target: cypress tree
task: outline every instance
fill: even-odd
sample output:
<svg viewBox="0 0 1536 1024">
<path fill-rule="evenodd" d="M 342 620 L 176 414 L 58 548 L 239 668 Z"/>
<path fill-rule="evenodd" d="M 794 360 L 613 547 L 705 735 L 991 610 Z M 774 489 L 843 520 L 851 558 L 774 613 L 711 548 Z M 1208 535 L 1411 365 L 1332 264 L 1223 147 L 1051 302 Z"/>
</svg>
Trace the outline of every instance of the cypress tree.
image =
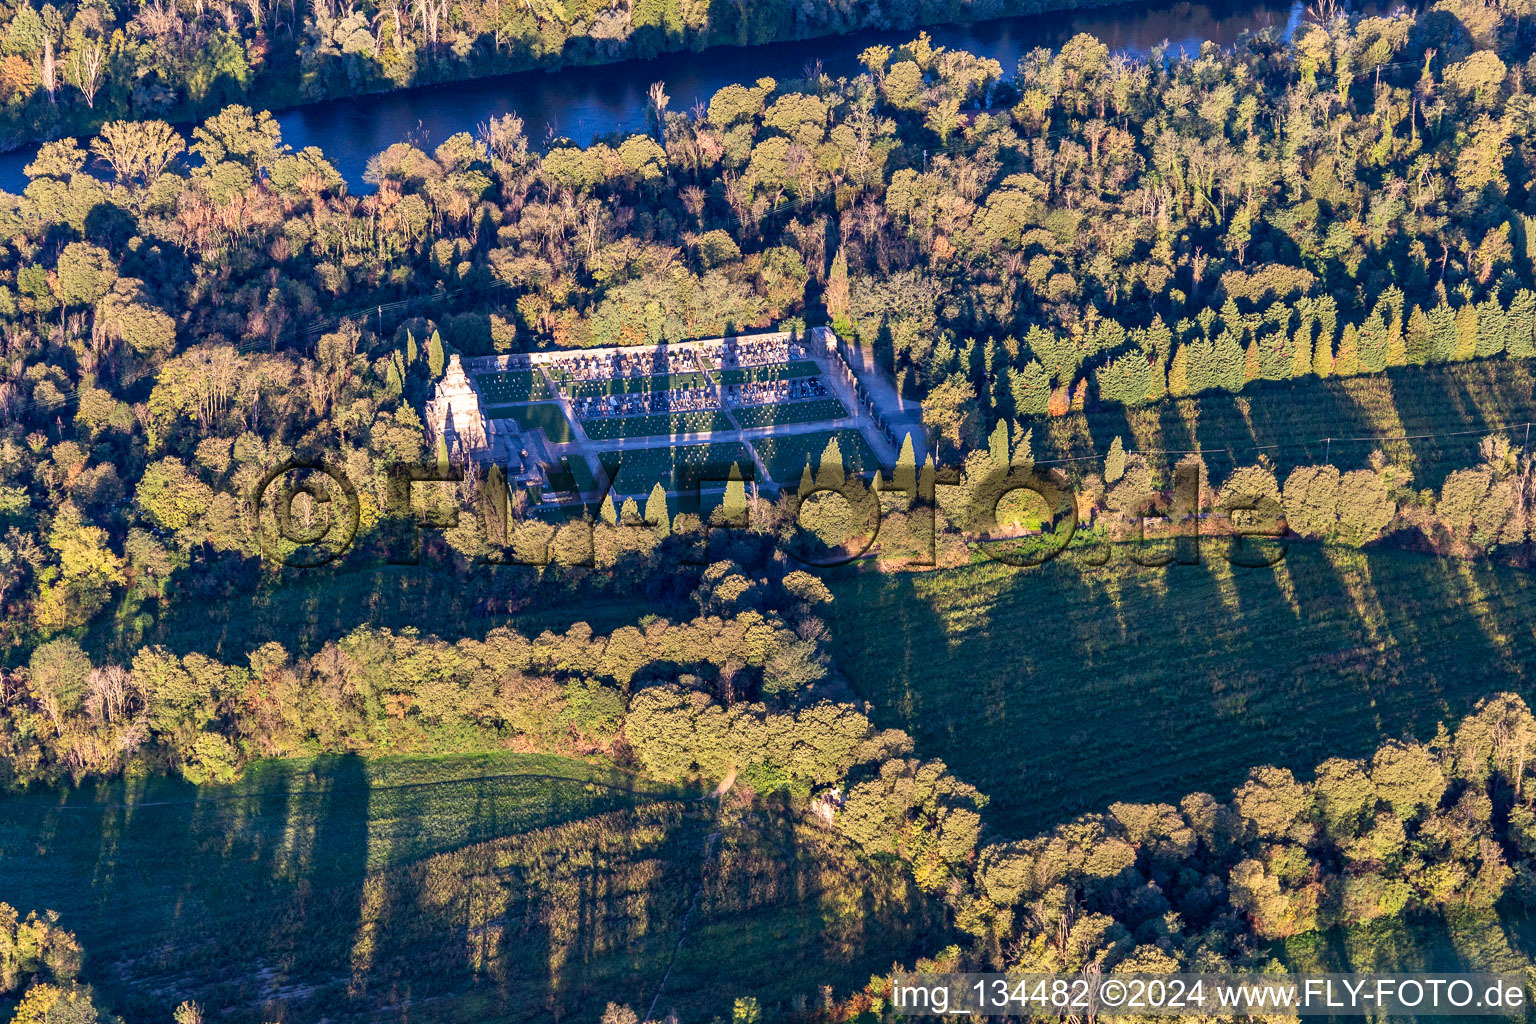
<svg viewBox="0 0 1536 1024">
<path fill-rule="evenodd" d="M 611 526 L 616 526 L 618 523 L 618 515 L 616 510 L 611 492 L 606 494 L 600 507 L 600 516 L 603 522 Z"/>
<path fill-rule="evenodd" d="M 847 329 L 850 306 L 850 287 L 848 267 L 844 249 L 840 246 L 833 260 L 825 292 L 825 304 L 835 329 L 841 333 Z"/>
<path fill-rule="evenodd" d="M 443 372 L 445 363 L 445 356 L 443 344 L 438 332 L 434 330 L 429 340 L 428 347 L 428 363 L 431 376 L 433 380 L 440 378 Z"/>
<path fill-rule="evenodd" d="M 846 480 L 842 455 L 836 437 L 829 438 L 821 456 L 816 477 L 816 485 L 824 487 L 841 488 Z"/>
<path fill-rule="evenodd" d="M 1244 358 L 1244 367 L 1243 371 L 1245 384 L 1259 379 L 1261 375 L 1261 357 L 1260 348 L 1256 338 L 1249 341 Z"/>
<path fill-rule="evenodd" d="M 747 509 L 745 486 L 742 473 L 737 463 L 733 462 L 730 469 L 722 506 L 723 513 L 728 522 L 738 522 L 745 516 Z"/>
<path fill-rule="evenodd" d="M 1383 293 L 1378 305 L 1378 312 L 1384 314 L 1382 318 L 1385 323 L 1387 355 L 1386 366 L 1397 367 L 1407 365 L 1407 352 L 1404 334 L 1405 323 L 1404 310 L 1405 297 L 1401 289 L 1394 285 L 1390 287 Z"/>
<path fill-rule="evenodd" d="M 1010 462 L 1008 423 L 1004 419 L 999 419 L 989 437 L 989 453 L 997 467 L 1006 469 Z"/>
<path fill-rule="evenodd" d="M 910 432 L 905 435 L 893 473 L 893 484 L 896 488 L 910 492 L 916 487 L 916 473 L 915 450 Z"/>
<path fill-rule="evenodd" d="M 621 523 L 633 523 L 641 519 L 641 513 L 637 502 L 632 496 L 624 499 L 621 508 L 619 519 Z"/>
<path fill-rule="evenodd" d="M 1113 440 L 1105 460 L 1104 478 L 1106 483 L 1113 484 L 1124 476 L 1126 457 L 1122 439 L 1118 434 Z"/>
<path fill-rule="evenodd" d="M 671 530 L 671 520 L 666 493 L 658 481 L 653 487 L 646 501 L 644 512 L 644 520 L 662 534 L 669 534 Z"/>
<path fill-rule="evenodd" d="M 407 329 L 406 336 L 406 363 L 407 367 L 415 364 L 419 356 L 418 344 L 412 332 Z"/>
<path fill-rule="evenodd" d="M 1032 448 L 1032 429 L 1020 430 L 1018 424 L 1015 423 L 1013 453 L 1013 465 L 1025 467 L 1031 467 L 1035 464 Z"/>
</svg>

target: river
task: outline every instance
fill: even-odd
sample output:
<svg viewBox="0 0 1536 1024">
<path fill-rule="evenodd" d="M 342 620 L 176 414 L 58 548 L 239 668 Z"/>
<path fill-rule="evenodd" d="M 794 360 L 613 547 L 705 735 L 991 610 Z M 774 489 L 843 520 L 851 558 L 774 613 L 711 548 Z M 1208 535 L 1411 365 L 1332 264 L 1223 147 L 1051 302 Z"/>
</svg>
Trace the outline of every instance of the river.
<svg viewBox="0 0 1536 1024">
<path fill-rule="evenodd" d="M 322 102 L 277 112 L 284 142 L 296 149 L 318 145 L 355 193 L 373 190 L 361 180 L 368 158 L 397 141 L 412 141 L 428 150 L 457 131 L 471 131 L 490 118 L 515 111 L 524 119 L 529 138 L 538 145 L 563 136 L 583 145 L 612 132 L 645 132 L 648 86 L 664 81 L 672 111 L 686 111 L 729 83 L 750 83 L 761 77 L 799 78 L 814 60 L 833 77 L 858 73 L 857 54 L 874 43 L 899 45 L 916 36 L 916 30 L 874 31 L 744 48 L 722 48 L 608 65 L 522 73 Z M 995 59 L 1011 75 L 1022 55 L 1037 46 L 1056 47 L 1080 32 L 1092 33 L 1118 51 L 1142 56 L 1166 41 L 1172 53 L 1197 51 L 1206 40 L 1227 47 L 1244 32 L 1275 26 L 1288 33 L 1297 25 L 1303 8 L 1299 0 L 1213 0 L 1209 2 L 1151 3 L 1061 12 L 928 29 L 936 44 Z M 32 160 L 36 146 L 0 155 L 0 189 L 18 192 L 27 184 L 21 169 Z"/>
</svg>

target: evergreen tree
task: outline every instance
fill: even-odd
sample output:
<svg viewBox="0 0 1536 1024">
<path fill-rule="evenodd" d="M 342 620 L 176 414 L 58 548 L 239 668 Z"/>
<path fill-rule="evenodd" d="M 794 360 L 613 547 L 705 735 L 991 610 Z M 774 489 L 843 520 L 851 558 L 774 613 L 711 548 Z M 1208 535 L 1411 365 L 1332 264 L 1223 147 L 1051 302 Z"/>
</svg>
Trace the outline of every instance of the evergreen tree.
<svg viewBox="0 0 1536 1024">
<path fill-rule="evenodd" d="M 1167 378 L 1167 387 L 1168 393 L 1171 397 L 1180 398 L 1188 396 L 1191 392 L 1189 377 L 1189 355 L 1190 345 L 1184 344 L 1179 346 L 1172 359 Z"/>
<path fill-rule="evenodd" d="M 1019 415 L 1040 415 L 1047 412 L 1051 394 L 1050 376 L 1038 360 L 1032 360 L 1021 369 L 1011 370 L 1009 376 L 1015 411 Z"/>
<path fill-rule="evenodd" d="M 1506 352 L 1512 358 L 1530 358 L 1536 355 L 1536 293 L 1522 288 L 1513 298 L 1506 321 Z"/>
<path fill-rule="evenodd" d="M 1345 324 L 1334 363 L 1334 374 L 1340 377 L 1349 377 L 1359 375 L 1362 371 L 1358 331 L 1353 324 Z"/>
<path fill-rule="evenodd" d="M 905 435 L 893 473 L 893 485 L 898 489 L 910 492 L 916 487 L 916 471 L 915 450 L 910 432 Z"/>
<path fill-rule="evenodd" d="M 1112 441 L 1110 448 L 1105 460 L 1104 481 L 1109 484 L 1113 484 L 1123 477 L 1126 465 L 1126 455 L 1121 437 L 1117 435 Z"/>
<path fill-rule="evenodd" d="M 1034 464 L 1034 457 L 1032 447 L 1032 428 L 1020 430 L 1019 424 L 1015 424 L 1014 433 L 1013 456 L 1013 465 L 1031 468 Z"/>
<path fill-rule="evenodd" d="M 1432 331 L 1429 319 L 1416 304 L 1408 318 L 1405 336 L 1405 361 L 1407 365 L 1425 365 L 1432 355 L 1431 336 Z"/>
<path fill-rule="evenodd" d="M 434 330 L 429 340 L 428 347 L 428 365 L 432 380 L 437 380 L 442 376 L 445 364 L 445 356 L 443 344 L 438 332 Z"/>
<path fill-rule="evenodd" d="M 616 510 L 611 492 L 606 494 L 600 507 L 600 516 L 602 521 L 611 526 L 617 525 L 618 521 L 618 515 Z"/>
<path fill-rule="evenodd" d="M 1215 365 L 1218 385 L 1228 391 L 1235 393 L 1241 390 L 1244 382 L 1244 371 L 1245 357 L 1238 332 L 1229 329 L 1223 331 L 1218 338 L 1215 348 Z"/>
<path fill-rule="evenodd" d="M 671 532 L 671 520 L 666 493 L 658 481 L 653 487 L 646 501 L 644 512 L 644 520 L 655 528 L 659 533 L 666 534 Z"/>
<path fill-rule="evenodd" d="M 1325 378 L 1334 375 L 1334 360 L 1331 333 L 1320 331 L 1315 341 L 1313 349 L 1312 367 L 1313 373 L 1319 377 Z"/>
<path fill-rule="evenodd" d="M 1385 324 L 1387 348 L 1387 366 L 1396 367 L 1408 365 L 1405 334 L 1405 295 L 1395 284 L 1384 291 L 1378 303 L 1378 308 Z"/>
<path fill-rule="evenodd" d="M 1380 307 L 1372 313 L 1362 325 L 1358 333 L 1359 357 L 1362 372 L 1373 373 L 1383 371 L 1388 364 L 1389 352 L 1388 328 L 1381 315 Z"/>
<path fill-rule="evenodd" d="M 1465 361 L 1473 358 L 1477 351 L 1478 341 L 1478 310 L 1471 302 L 1467 302 L 1455 312 L 1456 347 L 1451 358 L 1456 361 Z"/>
<path fill-rule="evenodd" d="M 1253 338 L 1248 345 L 1244 357 L 1244 384 L 1260 379 L 1262 366 L 1260 348 L 1257 338 Z"/>
<path fill-rule="evenodd" d="M 1007 468 L 1010 462 L 1009 441 L 1009 433 L 1007 421 L 999 419 L 989 437 L 989 452 L 996 466 L 1003 469 Z"/>
<path fill-rule="evenodd" d="M 1481 359 L 1502 353 L 1506 343 L 1506 315 L 1497 298 L 1490 298 L 1479 305 L 1477 313 L 1478 318 L 1476 355 Z"/>
<path fill-rule="evenodd" d="M 816 488 L 816 482 L 813 473 L 809 456 L 806 457 L 797 491 L 798 495 L 803 498 L 813 492 Z"/>
<path fill-rule="evenodd" d="M 850 287 L 848 267 L 844 248 L 840 246 L 833 260 L 825 291 L 825 305 L 835 330 L 844 334 L 849 326 L 848 318 L 850 310 Z"/>
<path fill-rule="evenodd" d="M 631 524 L 641 520 L 641 514 L 637 501 L 632 497 L 626 497 L 622 504 L 619 519 L 621 523 Z"/>
<path fill-rule="evenodd" d="M 411 331 L 407 329 L 406 336 L 406 366 L 409 367 L 414 365 L 419 357 L 418 343 Z"/>
<path fill-rule="evenodd" d="M 846 480 L 842 455 L 836 437 L 829 438 L 821 456 L 816 477 L 816 486 L 840 489 Z"/>
<path fill-rule="evenodd" d="M 741 470 L 737 463 L 733 462 L 730 468 L 722 506 L 722 510 L 727 522 L 734 523 L 740 522 L 745 516 L 747 507 L 745 486 Z"/>
<path fill-rule="evenodd" d="M 1302 317 L 1292 339 L 1291 351 L 1292 361 L 1290 377 L 1299 378 L 1313 372 L 1312 334 L 1314 327 L 1314 323 L 1309 314 Z"/>
<path fill-rule="evenodd" d="M 1459 337 L 1456 311 L 1443 301 L 1430 312 L 1429 319 L 1431 330 L 1431 359 L 1436 362 L 1449 362 L 1455 358 Z"/>
</svg>

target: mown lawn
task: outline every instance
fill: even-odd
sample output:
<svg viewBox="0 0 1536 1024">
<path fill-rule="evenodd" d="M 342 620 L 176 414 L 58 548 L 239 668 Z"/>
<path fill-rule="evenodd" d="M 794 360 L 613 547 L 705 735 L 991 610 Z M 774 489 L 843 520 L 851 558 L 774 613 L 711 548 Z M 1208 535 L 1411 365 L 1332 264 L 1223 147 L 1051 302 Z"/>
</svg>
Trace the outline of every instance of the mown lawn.
<svg viewBox="0 0 1536 1024">
<path fill-rule="evenodd" d="M 872 706 L 875 723 L 910 730 L 920 755 L 941 758 L 992 798 L 987 820 L 1004 834 L 1027 835 L 1115 801 L 1170 801 L 1202 789 L 1224 797 L 1255 765 L 1271 763 L 1305 772 L 1331 756 L 1367 756 L 1385 740 L 1410 734 L 1425 739 L 1466 713 L 1479 698 L 1505 689 L 1536 697 L 1536 581 L 1523 571 L 1396 550 L 1361 551 L 1296 544 L 1277 570 L 1233 570 L 1207 545 L 1203 565 L 1148 570 L 1116 558 L 1100 569 L 1061 559 L 1036 570 L 986 564 L 923 574 L 886 575 L 855 571 L 827 577 L 836 597 L 830 616 L 837 663 Z"/>
<path fill-rule="evenodd" d="M 647 1009 L 672 961 L 690 903 L 700 896 L 660 1005 L 706 1021 L 744 993 L 780 1004 L 830 983 L 845 991 L 898 957 L 910 957 L 945 938 L 941 915 L 896 870 L 861 862 L 835 841 L 764 809 L 721 813 L 711 800 L 560 758 L 502 753 L 437 759 L 340 757 L 259 764 L 236 786 L 196 788 L 164 779 L 0 798 L 0 852 L 6 901 L 22 908 L 55 908 L 88 951 L 88 977 L 129 1020 L 167 1020 L 178 1000 L 196 994 L 211 1019 L 244 1024 L 272 1020 L 595 1021 L 610 999 Z"/>
</svg>

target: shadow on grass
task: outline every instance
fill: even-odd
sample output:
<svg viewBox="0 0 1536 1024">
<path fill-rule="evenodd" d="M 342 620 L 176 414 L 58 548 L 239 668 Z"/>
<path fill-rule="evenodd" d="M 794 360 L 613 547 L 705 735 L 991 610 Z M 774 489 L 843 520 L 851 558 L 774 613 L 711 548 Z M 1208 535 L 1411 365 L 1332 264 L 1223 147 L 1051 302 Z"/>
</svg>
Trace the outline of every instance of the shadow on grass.
<svg viewBox="0 0 1536 1024">
<path fill-rule="evenodd" d="M 1193 790 L 1224 796 L 1258 764 L 1273 763 L 1304 773 L 1329 756 L 1366 757 L 1386 739 L 1410 735 L 1427 739 L 1493 692 L 1512 689 L 1530 698 L 1529 666 L 1536 663 L 1536 582 L 1518 571 L 1397 551 L 1353 551 L 1296 544 L 1278 570 L 1232 570 L 1209 550 L 1204 565 L 1152 570 L 1115 562 L 1099 570 L 1056 564 L 1032 571 L 982 565 L 941 572 L 887 576 L 851 572 L 832 578 L 834 655 L 862 697 L 872 702 L 876 725 L 911 731 L 919 755 L 942 758 L 963 778 L 991 796 L 988 823 L 1004 835 L 1027 835 L 1116 801 L 1176 801 Z"/>
</svg>

